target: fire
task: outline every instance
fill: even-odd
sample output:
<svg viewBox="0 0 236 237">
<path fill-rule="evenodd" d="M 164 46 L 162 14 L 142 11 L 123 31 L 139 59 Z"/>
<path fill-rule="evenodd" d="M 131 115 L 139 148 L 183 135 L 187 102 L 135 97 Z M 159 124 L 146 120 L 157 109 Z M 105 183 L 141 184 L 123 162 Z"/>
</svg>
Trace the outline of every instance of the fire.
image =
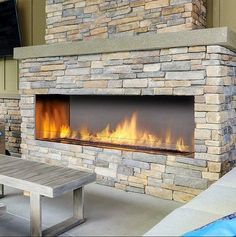
<svg viewBox="0 0 236 237">
<path fill-rule="evenodd" d="M 183 138 L 174 139 L 173 135 L 172 135 L 170 130 L 167 130 L 165 136 L 157 136 L 147 131 L 140 129 L 137 122 L 138 118 L 137 113 L 133 113 L 131 117 L 127 117 L 122 121 L 114 128 L 112 129 L 110 124 L 100 131 L 96 133 L 91 132 L 87 127 L 83 127 L 80 131 L 72 131 L 70 127 L 66 125 L 56 126 L 56 121 L 49 121 L 49 116 L 46 112 L 46 115 L 43 121 L 43 138 L 63 138 L 78 139 L 83 141 L 105 143 L 114 144 L 135 146 L 139 147 L 160 148 L 176 150 L 183 152 L 189 151 L 190 147 L 186 145 Z"/>
</svg>

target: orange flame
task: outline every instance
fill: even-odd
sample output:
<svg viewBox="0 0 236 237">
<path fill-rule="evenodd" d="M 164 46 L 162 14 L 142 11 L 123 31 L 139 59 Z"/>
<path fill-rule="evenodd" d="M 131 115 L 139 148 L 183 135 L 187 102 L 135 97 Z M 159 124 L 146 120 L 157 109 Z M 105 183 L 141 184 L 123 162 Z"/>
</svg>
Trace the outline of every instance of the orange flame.
<svg viewBox="0 0 236 237">
<path fill-rule="evenodd" d="M 96 133 L 95 134 L 89 131 L 87 127 L 82 128 L 80 131 L 72 131 L 70 127 L 66 125 L 57 126 L 55 120 L 53 121 L 48 117 L 50 117 L 47 112 L 43 121 L 42 122 L 43 133 L 42 138 L 68 138 L 79 139 L 84 141 L 99 142 L 114 144 L 122 144 L 134 146 L 138 146 L 154 148 L 163 148 L 168 149 L 177 150 L 182 152 L 191 150 L 189 146 L 185 145 L 184 139 L 180 136 L 178 139 L 174 139 L 171 133 L 170 129 L 168 129 L 164 137 L 159 137 L 147 131 L 144 131 L 138 128 L 137 121 L 137 113 L 133 113 L 130 118 L 126 118 L 122 121 L 113 129 L 111 127 L 109 123 L 103 130 Z"/>
</svg>

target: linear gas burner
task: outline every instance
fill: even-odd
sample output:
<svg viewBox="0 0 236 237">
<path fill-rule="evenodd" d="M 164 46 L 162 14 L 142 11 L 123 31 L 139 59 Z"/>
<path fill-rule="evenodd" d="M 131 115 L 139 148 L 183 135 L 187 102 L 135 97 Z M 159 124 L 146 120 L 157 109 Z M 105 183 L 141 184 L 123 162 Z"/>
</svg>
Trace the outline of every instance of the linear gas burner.
<svg viewBox="0 0 236 237">
<path fill-rule="evenodd" d="M 115 149 L 119 149 L 133 151 L 149 153 L 154 154 L 164 154 L 190 156 L 194 153 L 191 152 L 182 151 L 174 150 L 176 149 L 170 147 L 166 148 L 162 147 L 153 147 L 139 146 L 131 145 L 119 144 L 103 142 L 86 141 L 84 140 L 68 138 L 55 138 L 51 139 L 47 138 L 48 139 L 39 139 L 41 140 L 53 142 L 68 144 L 78 145 L 89 146 L 106 148 Z"/>
</svg>

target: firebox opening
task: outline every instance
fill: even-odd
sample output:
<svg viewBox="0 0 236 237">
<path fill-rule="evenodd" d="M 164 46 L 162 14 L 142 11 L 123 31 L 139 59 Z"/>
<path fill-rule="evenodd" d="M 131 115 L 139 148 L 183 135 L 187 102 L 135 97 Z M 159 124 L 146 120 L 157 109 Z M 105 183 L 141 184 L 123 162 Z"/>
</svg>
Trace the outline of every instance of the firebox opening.
<svg viewBox="0 0 236 237">
<path fill-rule="evenodd" d="M 194 97 L 190 96 L 108 96 L 74 95 L 70 96 L 64 95 L 36 95 L 36 139 L 57 142 L 102 147 L 157 153 L 167 152 L 168 153 L 179 153 L 188 155 L 194 152 Z"/>
</svg>

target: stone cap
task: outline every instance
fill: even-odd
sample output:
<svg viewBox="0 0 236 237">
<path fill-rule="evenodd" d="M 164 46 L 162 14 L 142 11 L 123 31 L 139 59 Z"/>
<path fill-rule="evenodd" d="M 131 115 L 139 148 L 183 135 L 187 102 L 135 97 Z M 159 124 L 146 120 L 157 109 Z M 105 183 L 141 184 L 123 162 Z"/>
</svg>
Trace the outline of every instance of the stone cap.
<svg viewBox="0 0 236 237">
<path fill-rule="evenodd" d="M 0 99 L 20 99 L 20 95 L 16 92 L 17 93 L 11 93 L 13 94 L 9 93 L 1 93 L 0 91 Z"/>
<path fill-rule="evenodd" d="M 220 27 L 220 28 L 198 29 L 200 30 L 185 31 L 166 33 L 149 34 L 137 36 L 130 36 L 119 38 L 101 39 L 97 39 L 86 41 L 60 43 L 45 45 L 34 46 L 15 48 L 14 51 L 14 59 L 22 59 L 44 57 L 69 56 L 80 55 L 84 55 L 104 53 L 120 52 L 129 51 L 152 50 L 167 48 L 171 48 L 193 46 L 199 46 L 218 45 L 223 46 L 236 52 L 236 33 L 231 30 L 227 27 Z"/>
</svg>

